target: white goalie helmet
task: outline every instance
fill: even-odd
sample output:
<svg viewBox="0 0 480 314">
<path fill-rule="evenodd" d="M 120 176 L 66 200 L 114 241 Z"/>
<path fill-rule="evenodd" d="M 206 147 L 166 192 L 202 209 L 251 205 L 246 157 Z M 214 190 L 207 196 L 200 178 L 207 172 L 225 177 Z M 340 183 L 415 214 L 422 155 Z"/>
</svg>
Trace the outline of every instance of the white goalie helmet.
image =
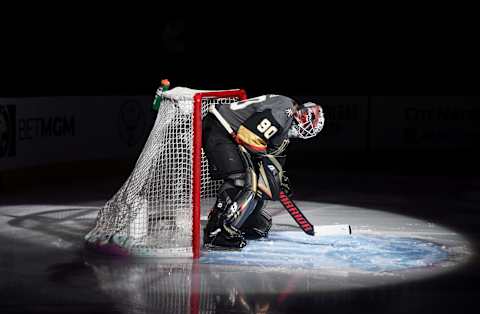
<svg viewBox="0 0 480 314">
<path fill-rule="evenodd" d="M 324 117 L 322 107 L 312 102 L 307 102 L 300 106 L 300 108 L 293 114 L 295 122 L 292 125 L 290 133 L 291 137 L 296 137 L 300 138 L 305 139 L 311 138 L 315 136 L 322 130 L 324 123 Z"/>
</svg>

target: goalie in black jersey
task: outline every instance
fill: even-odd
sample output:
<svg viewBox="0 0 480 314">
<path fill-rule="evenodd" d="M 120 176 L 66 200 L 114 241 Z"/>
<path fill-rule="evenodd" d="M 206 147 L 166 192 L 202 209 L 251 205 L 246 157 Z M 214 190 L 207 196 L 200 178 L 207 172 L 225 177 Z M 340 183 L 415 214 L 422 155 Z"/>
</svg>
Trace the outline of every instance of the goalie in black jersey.
<svg viewBox="0 0 480 314">
<path fill-rule="evenodd" d="M 288 195 L 290 191 L 289 181 L 283 170 L 285 158 L 284 152 L 291 137 L 306 139 L 317 135 L 323 127 L 324 121 L 322 107 L 310 102 L 301 105 L 289 97 L 278 95 L 265 95 L 229 104 L 214 104 L 203 122 L 203 147 L 209 161 L 210 173 L 213 179 L 223 179 L 224 183 L 218 191 L 216 202 L 208 217 L 208 221 L 204 230 L 204 246 L 210 248 L 217 247 L 235 249 L 243 248 L 246 244 L 246 239 L 256 239 L 267 236 L 272 224 L 272 218 L 264 208 L 267 200 L 278 200 L 281 189 Z"/>
</svg>

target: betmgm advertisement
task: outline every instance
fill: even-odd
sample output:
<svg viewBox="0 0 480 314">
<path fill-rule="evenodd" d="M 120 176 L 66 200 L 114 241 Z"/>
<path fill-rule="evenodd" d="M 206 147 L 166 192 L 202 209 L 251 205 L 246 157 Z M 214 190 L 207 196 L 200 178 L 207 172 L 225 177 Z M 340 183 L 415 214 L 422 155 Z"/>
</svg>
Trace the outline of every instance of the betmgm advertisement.
<svg viewBox="0 0 480 314">
<path fill-rule="evenodd" d="M 139 153 L 148 134 L 149 130 L 148 126 L 153 114 L 151 108 L 152 97 L 144 96 L 134 96 L 68 97 L 0 99 L 0 170 L 15 169 L 49 164 L 53 163 L 90 160 L 121 160 L 133 158 Z"/>
</svg>

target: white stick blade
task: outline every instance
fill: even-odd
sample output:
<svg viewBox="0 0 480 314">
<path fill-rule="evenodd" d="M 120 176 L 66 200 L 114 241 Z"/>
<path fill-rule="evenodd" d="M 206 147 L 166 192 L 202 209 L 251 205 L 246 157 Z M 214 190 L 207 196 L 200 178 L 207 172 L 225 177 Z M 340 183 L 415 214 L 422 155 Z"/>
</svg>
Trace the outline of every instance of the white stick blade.
<svg viewBox="0 0 480 314">
<path fill-rule="evenodd" d="M 315 225 L 314 228 L 315 236 L 336 235 L 349 235 L 352 233 L 351 226 L 347 224 L 343 224 L 341 225 Z"/>
</svg>

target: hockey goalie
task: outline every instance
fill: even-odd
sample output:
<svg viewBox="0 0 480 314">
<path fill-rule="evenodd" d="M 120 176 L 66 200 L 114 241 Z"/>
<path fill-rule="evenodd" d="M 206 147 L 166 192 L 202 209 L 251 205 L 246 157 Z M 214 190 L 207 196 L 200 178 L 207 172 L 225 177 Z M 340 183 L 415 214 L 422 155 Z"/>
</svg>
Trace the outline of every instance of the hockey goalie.
<svg viewBox="0 0 480 314">
<path fill-rule="evenodd" d="M 203 122 L 203 147 L 209 162 L 210 175 L 215 179 L 223 179 L 223 184 L 218 191 L 216 202 L 208 217 L 208 221 L 204 230 L 204 244 L 205 248 L 226 249 L 241 249 L 247 244 L 246 240 L 266 237 L 272 225 L 272 218 L 264 208 L 267 200 L 278 200 L 282 192 L 288 195 L 291 190 L 288 178 L 283 168 L 286 157 L 284 153 L 290 138 L 308 139 L 317 135 L 323 128 L 324 118 L 321 106 L 311 102 L 300 104 L 292 98 L 280 95 L 265 95 L 225 105 L 211 105 L 209 111 Z"/>
</svg>

